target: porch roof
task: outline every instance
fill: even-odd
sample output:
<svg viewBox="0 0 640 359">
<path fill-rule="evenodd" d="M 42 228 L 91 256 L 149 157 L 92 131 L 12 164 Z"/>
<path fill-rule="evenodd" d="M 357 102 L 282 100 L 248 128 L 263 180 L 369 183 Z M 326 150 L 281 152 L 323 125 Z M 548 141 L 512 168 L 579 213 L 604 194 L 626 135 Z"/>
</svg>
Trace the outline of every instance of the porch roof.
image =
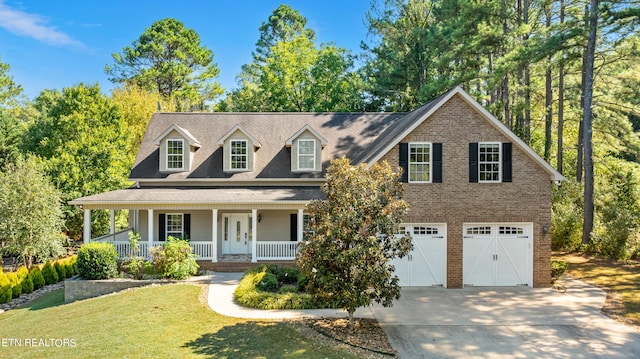
<svg viewBox="0 0 640 359">
<path fill-rule="evenodd" d="M 70 201 L 71 205 L 80 206 L 85 209 L 211 209 L 215 208 L 224 209 L 245 209 L 249 208 L 266 209 L 304 208 L 309 201 L 316 199 L 324 199 L 325 196 L 320 187 L 244 187 L 240 188 L 230 187 L 203 188 L 185 187 L 164 188 L 152 187 L 117 190 L 80 198 Z"/>
</svg>

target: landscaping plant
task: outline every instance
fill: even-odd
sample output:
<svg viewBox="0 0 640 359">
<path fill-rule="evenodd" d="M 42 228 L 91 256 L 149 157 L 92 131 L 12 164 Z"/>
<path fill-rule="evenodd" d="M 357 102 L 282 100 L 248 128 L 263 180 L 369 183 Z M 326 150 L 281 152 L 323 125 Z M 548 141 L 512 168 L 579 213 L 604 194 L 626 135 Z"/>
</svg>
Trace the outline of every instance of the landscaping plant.
<svg viewBox="0 0 640 359">
<path fill-rule="evenodd" d="M 395 173 L 387 162 L 380 164 L 351 166 L 348 159 L 344 158 L 332 161 L 327 171 L 327 181 L 321 186 L 328 200 L 314 200 L 307 207 L 311 217 L 311 236 L 303 242 L 296 258 L 297 265 L 309 280 L 307 287 L 311 293 L 348 312 L 350 324 L 353 328 L 353 316 L 356 309 L 377 302 L 386 307 L 392 305 L 394 299 L 400 298 L 400 284 L 390 260 L 407 255 L 413 248 L 409 235 L 397 235 L 398 227 L 408 210 L 408 205 L 402 198 L 404 192 L 399 173 Z"/>
<path fill-rule="evenodd" d="M 47 285 L 56 284 L 58 281 L 58 275 L 56 271 L 54 266 L 50 262 L 46 262 L 42 269 L 42 274 L 44 278 L 46 286 Z"/>
<path fill-rule="evenodd" d="M 196 274 L 199 267 L 197 263 L 191 247 L 187 241 L 169 236 L 166 243 L 161 247 L 156 247 L 151 250 L 152 259 L 154 267 L 166 278 L 182 280 Z"/>
<path fill-rule="evenodd" d="M 76 264 L 78 273 L 82 278 L 92 280 L 107 279 L 116 277 L 118 272 L 117 269 L 117 259 L 118 255 L 115 246 L 109 243 L 91 242 L 93 243 L 84 244 L 78 251 Z"/>
</svg>

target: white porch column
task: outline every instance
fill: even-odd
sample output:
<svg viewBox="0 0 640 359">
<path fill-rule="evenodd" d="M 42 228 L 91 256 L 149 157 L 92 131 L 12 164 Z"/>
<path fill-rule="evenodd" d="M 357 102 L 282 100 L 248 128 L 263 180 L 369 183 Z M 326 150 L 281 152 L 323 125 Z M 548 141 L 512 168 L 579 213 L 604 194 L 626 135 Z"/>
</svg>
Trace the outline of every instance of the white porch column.
<svg viewBox="0 0 640 359">
<path fill-rule="evenodd" d="M 91 210 L 85 208 L 84 212 L 84 216 L 83 235 L 83 239 L 84 243 L 89 243 L 91 239 Z"/>
<path fill-rule="evenodd" d="M 115 234 L 115 211 L 114 209 L 110 209 L 110 234 Z"/>
<path fill-rule="evenodd" d="M 218 235 L 217 237 L 218 229 L 218 209 L 216 208 L 212 210 L 212 262 L 215 263 L 217 262 L 217 249 Z"/>
<path fill-rule="evenodd" d="M 252 263 L 256 263 L 257 261 L 257 239 L 258 241 L 257 232 L 257 209 L 253 208 L 255 209 L 252 209 L 252 244 L 251 242 L 252 248 Z"/>
<path fill-rule="evenodd" d="M 304 227 L 303 229 L 304 223 L 304 209 L 298 209 L 297 222 L 297 232 L 298 230 L 297 237 L 297 241 L 300 242 L 303 240 L 304 232 Z"/>
<path fill-rule="evenodd" d="M 154 233 L 154 210 L 152 209 L 148 209 L 148 216 L 147 220 L 148 224 L 148 255 L 150 256 L 153 243 Z"/>
</svg>

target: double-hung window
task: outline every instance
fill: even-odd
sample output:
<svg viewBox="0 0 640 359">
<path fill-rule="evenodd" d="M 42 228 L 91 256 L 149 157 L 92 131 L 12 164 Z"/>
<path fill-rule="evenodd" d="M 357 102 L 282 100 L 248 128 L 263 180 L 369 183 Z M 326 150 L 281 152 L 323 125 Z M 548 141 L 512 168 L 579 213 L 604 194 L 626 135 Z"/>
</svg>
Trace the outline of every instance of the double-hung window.
<svg viewBox="0 0 640 359">
<path fill-rule="evenodd" d="M 298 141 L 298 170 L 315 170 L 315 149 L 316 141 L 314 140 L 302 139 Z"/>
<path fill-rule="evenodd" d="M 230 144 L 231 151 L 230 152 L 230 156 L 231 170 L 248 170 L 248 161 L 247 140 L 232 140 Z"/>
<path fill-rule="evenodd" d="M 167 166 L 166 166 L 168 170 L 180 170 L 184 168 L 183 140 L 179 139 L 169 139 L 166 144 L 167 156 Z"/>
<path fill-rule="evenodd" d="M 501 143 L 478 143 L 478 168 L 479 182 L 501 182 Z"/>
<path fill-rule="evenodd" d="M 409 182 L 431 182 L 431 143 L 409 143 Z"/>
<path fill-rule="evenodd" d="M 166 232 L 167 238 L 170 236 L 177 238 L 184 239 L 184 217 L 182 213 L 176 214 L 166 214 Z"/>
</svg>

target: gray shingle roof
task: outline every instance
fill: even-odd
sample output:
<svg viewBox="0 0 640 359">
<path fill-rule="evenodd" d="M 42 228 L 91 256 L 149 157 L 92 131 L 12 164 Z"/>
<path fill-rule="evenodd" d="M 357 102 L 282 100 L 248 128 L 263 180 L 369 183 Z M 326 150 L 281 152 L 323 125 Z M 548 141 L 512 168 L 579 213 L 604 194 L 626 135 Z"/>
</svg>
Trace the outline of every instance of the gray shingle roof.
<svg viewBox="0 0 640 359">
<path fill-rule="evenodd" d="M 329 160 L 346 156 L 351 159 L 364 158 L 371 149 L 371 145 L 380 135 L 399 121 L 406 114 L 402 113 L 155 113 L 149 124 L 130 175 L 130 179 L 185 179 L 189 178 L 200 179 L 208 178 L 217 179 L 230 178 L 244 180 L 267 178 L 321 178 L 323 173 L 293 173 L 291 169 L 290 150 L 286 146 L 286 141 L 305 125 L 309 125 L 329 142 L 323 150 L 323 167 L 327 168 Z M 201 146 L 195 153 L 190 172 L 173 173 L 169 174 L 159 172 L 159 147 L 152 142 L 174 124 L 184 129 L 197 138 Z M 238 124 L 263 145 L 256 151 L 254 171 L 232 174 L 223 172 L 223 151 L 217 141 Z"/>
</svg>

